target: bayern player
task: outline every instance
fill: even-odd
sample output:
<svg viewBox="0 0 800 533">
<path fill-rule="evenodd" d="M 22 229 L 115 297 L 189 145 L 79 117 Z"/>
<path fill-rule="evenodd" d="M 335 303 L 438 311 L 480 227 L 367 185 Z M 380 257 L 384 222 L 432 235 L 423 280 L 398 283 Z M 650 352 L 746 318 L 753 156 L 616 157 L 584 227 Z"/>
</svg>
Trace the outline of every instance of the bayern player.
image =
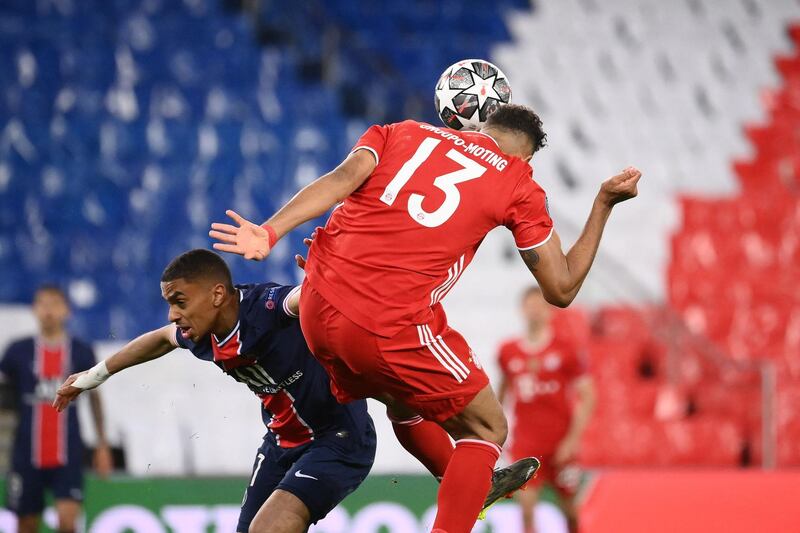
<svg viewBox="0 0 800 533">
<path fill-rule="evenodd" d="M 268 283 L 234 286 L 227 265 L 217 254 L 207 250 L 192 250 L 177 257 L 164 270 L 161 280 L 162 295 L 169 304 L 169 325 L 142 335 L 88 371 L 70 376 L 58 390 L 54 405 L 61 411 L 84 390 L 94 388 L 119 371 L 161 357 L 179 347 L 188 348 L 198 359 L 215 363 L 223 372 L 250 388 L 259 399 L 267 432 L 256 456 L 239 517 L 237 533 L 303 533 L 313 523 L 321 519 L 365 479 L 374 461 L 376 442 L 375 430 L 364 400 L 339 404 L 330 392 L 328 376 L 309 352 L 297 321 L 299 288 Z"/>
<path fill-rule="evenodd" d="M 571 532 L 577 531 L 577 516 L 573 505 L 576 487 L 575 470 L 572 464 L 577 454 L 582 434 L 588 423 L 595 403 L 595 393 L 592 379 L 587 370 L 581 347 L 565 332 L 556 327 L 552 320 L 552 310 L 538 287 L 531 287 L 522 294 L 521 311 L 526 324 L 525 335 L 505 342 L 500 346 L 498 360 L 502 373 L 502 380 L 498 388 L 498 398 L 502 404 L 509 396 L 513 401 L 513 423 L 510 435 L 510 454 L 512 459 L 535 455 L 543 461 L 540 471 L 517 496 L 521 506 L 525 533 L 534 533 L 534 510 L 541 486 L 546 483 L 556 489 L 560 496 L 559 503 L 569 523 Z"/>
<path fill-rule="evenodd" d="M 489 488 L 493 469 L 507 435 L 507 423 L 501 407 L 477 358 L 461 335 L 448 326 L 441 301 L 457 281 L 488 232 L 499 225 L 511 229 L 522 257 L 550 303 L 566 307 L 576 296 L 592 264 L 606 222 L 615 204 L 635 197 L 641 173 L 632 167 L 602 183 L 581 236 L 565 256 L 548 211 L 545 193 L 532 178 L 531 157 L 546 141 L 539 117 L 528 107 L 510 104 L 497 108 L 479 132 L 445 130 L 412 120 L 368 129 L 342 164 L 303 189 L 263 225 L 257 225 L 228 210 L 236 225 L 214 223 L 210 232 L 216 249 L 258 260 L 265 259 L 281 236 L 339 204 L 310 248 L 301 298 L 301 327 L 313 354 L 327 368 L 336 397 L 343 402 L 370 396 L 391 405 L 399 403 L 426 419 L 409 436 L 417 449 L 428 448 L 430 457 L 451 444 L 447 436 L 431 427 L 435 422 L 456 440 L 455 450 L 448 454 L 439 494 L 434 533 L 465 533 L 471 530 Z"/>
<path fill-rule="evenodd" d="M 70 311 L 67 295 L 56 285 L 43 285 L 35 291 L 32 308 L 39 330 L 37 335 L 11 343 L 0 361 L 0 373 L 14 390 L 18 413 L 18 421 L 9 471 L 6 477 L 6 505 L 18 518 L 18 533 L 36 533 L 39 529 L 40 517 L 45 505 L 45 491 L 51 491 L 58 520 L 58 532 L 77 532 L 83 497 L 83 447 L 76 408 L 59 414 L 50 404 L 53 393 L 61 381 L 71 373 L 91 368 L 96 362 L 94 353 L 89 345 L 69 335 L 66 326 Z M 103 478 L 112 470 L 111 452 L 105 438 L 102 403 L 98 394 L 94 391 L 89 397 L 98 440 L 94 455 L 94 467 Z"/>
</svg>

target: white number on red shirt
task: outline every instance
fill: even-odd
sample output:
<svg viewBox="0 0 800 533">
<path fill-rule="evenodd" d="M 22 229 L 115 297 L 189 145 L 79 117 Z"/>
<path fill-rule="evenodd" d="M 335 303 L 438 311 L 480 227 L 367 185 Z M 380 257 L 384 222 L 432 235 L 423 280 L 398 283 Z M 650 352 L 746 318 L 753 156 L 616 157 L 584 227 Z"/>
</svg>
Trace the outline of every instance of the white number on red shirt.
<svg viewBox="0 0 800 533">
<path fill-rule="evenodd" d="M 425 196 L 415 193 L 410 195 L 408 202 L 408 210 L 410 217 L 418 223 L 427 227 L 437 227 L 446 222 L 455 212 L 460 202 L 461 196 L 456 185 L 482 176 L 487 168 L 454 149 L 450 149 L 445 156 L 461 165 L 461 169 L 436 177 L 432 184 L 445 193 L 445 198 L 441 206 L 432 212 L 425 211 L 422 207 Z M 400 169 L 387 186 L 381 196 L 381 201 L 388 205 L 392 205 L 400 191 L 424 162 L 428 159 L 441 140 L 427 137 L 420 145 L 414 154 Z"/>
</svg>

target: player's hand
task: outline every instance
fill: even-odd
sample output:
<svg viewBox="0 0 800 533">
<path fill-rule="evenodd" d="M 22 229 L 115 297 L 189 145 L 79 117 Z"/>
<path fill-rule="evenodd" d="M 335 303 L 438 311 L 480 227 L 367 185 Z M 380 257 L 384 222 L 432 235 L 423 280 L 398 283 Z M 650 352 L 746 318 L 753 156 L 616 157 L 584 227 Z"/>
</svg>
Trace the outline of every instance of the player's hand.
<svg viewBox="0 0 800 533">
<path fill-rule="evenodd" d="M 612 177 L 602 183 L 598 197 L 601 200 L 609 206 L 628 200 L 637 196 L 638 192 L 637 185 L 642 175 L 640 171 L 634 167 L 628 167 L 623 172 Z"/>
<path fill-rule="evenodd" d="M 311 233 L 310 237 L 304 239 L 303 242 L 308 248 L 310 248 L 319 231 L 323 229 L 321 226 L 317 226 L 313 232 Z M 296 254 L 295 259 L 297 266 L 302 269 L 305 269 L 306 259 L 300 254 Z"/>
<path fill-rule="evenodd" d="M 81 374 L 85 374 L 87 372 L 81 372 L 79 373 L 70 375 L 59 388 L 56 393 L 56 396 L 52 405 L 55 408 L 60 412 L 63 410 L 84 390 L 71 385 Z"/>
<path fill-rule="evenodd" d="M 209 236 L 221 242 L 214 243 L 213 248 L 220 251 L 242 255 L 245 259 L 261 261 L 269 255 L 270 250 L 267 230 L 245 219 L 233 210 L 227 210 L 226 213 L 237 225 L 218 223 L 212 223 Z"/>
<path fill-rule="evenodd" d="M 93 466 L 99 477 L 106 478 L 113 472 L 113 458 L 109 445 L 102 443 L 95 448 L 93 459 Z"/>
<path fill-rule="evenodd" d="M 559 443 L 559 444 L 553 457 L 553 463 L 556 465 L 563 465 L 568 463 L 576 457 L 579 447 L 579 439 L 572 438 L 568 436 Z"/>
</svg>

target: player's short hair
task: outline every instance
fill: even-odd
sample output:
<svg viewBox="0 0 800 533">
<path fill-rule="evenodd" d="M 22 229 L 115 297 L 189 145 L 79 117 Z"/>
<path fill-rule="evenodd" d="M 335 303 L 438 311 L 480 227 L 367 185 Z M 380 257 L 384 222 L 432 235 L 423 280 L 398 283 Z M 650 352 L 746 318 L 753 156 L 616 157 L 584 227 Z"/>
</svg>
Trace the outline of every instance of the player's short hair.
<svg viewBox="0 0 800 533">
<path fill-rule="evenodd" d="M 233 292 L 234 289 L 230 270 L 225 262 L 218 254 L 206 249 L 194 249 L 180 255 L 171 261 L 162 273 L 161 282 L 165 282 L 183 279 L 190 281 L 201 279 L 208 279 L 215 282 L 223 283 L 228 291 Z"/>
<path fill-rule="evenodd" d="M 55 294 L 61 297 L 64 302 L 69 306 L 69 300 L 65 292 L 62 287 L 54 283 L 44 283 L 39 285 L 34 292 L 33 298 L 34 302 L 40 294 L 47 293 Z"/>
<path fill-rule="evenodd" d="M 509 131 L 522 133 L 528 137 L 533 147 L 533 153 L 546 146 L 547 136 L 543 129 L 542 121 L 538 115 L 530 108 L 522 105 L 512 104 L 508 104 L 500 106 L 488 116 L 484 126 L 486 128 L 494 128 Z"/>
<path fill-rule="evenodd" d="M 543 295 L 542 291 L 540 287 L 535 285 L 533 285 L 526 288 L 522 293 L 520 298 L 520 302 L 524 303 L 529 298 L 533 296 L 541 296 Z"/>
</svg>

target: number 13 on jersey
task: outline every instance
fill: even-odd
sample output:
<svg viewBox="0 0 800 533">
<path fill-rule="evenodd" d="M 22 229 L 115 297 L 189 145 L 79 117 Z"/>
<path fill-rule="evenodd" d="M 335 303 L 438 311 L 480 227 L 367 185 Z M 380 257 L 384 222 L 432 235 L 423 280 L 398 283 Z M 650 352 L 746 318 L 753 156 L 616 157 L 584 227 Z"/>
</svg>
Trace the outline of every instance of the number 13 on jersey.
<svg viewBox="0 0 800 533">
<path fill-rule="evenodd" d="M 445 193 L 445 198 L 441 206 L 431 212 L 425 211 L 422 207 L 425 196 L 415 193 L 410 195 L 408 201 L 408 212 L 412 219 L 426 227 L 437 227 L 443 224 L 454 214 L 462 198 L 456 184 L 479 178 L 486 172 L 487 168 L 454 149 L 450 149 L 445 156 L 458 164 L 463 168 L 434 178 L 433 185 Z M 420 145 L 410 159 L 404 163 L 398 172 L 388 184 L 380 198 L 382 202 L 389 206 L 393 205 L 400 191 L 417 171 L 429 158 L 441 140 L 433 138 L 426 138 Z"/>
</svg>

